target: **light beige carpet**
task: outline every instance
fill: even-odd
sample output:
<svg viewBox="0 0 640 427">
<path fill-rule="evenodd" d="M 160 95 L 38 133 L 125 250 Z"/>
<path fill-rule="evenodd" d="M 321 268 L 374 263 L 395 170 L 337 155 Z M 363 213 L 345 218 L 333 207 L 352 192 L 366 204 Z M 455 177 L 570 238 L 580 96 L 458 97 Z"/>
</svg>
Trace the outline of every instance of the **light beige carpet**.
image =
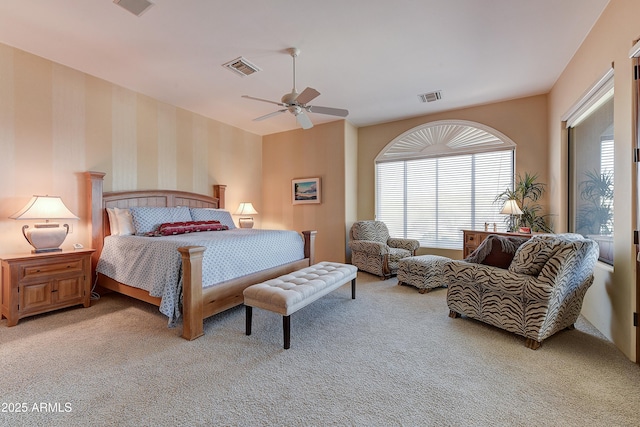
<svg viewBox="0 0 640 427">
<path fill-rule="evenodd" d="M 445 288 L 421 295 L 413 287 L 399 287 L 395 278 L 384 281 L 365 273 L 359 273 L 357 300 L 351 300 L 348 284 L 292 315 L 291 349 L 283 350 L 281 316 L 254 308 L 253 335 L 245 336 L 244 309 L 239 307 L 205 321 L 205 336 L 190 343 L 179 337 L 180 329 L 167 329 L 165 318 L 153 307 L 113 293 L 93 302 L 92 308 L 76 308 L 21 320 L 17 327 L 7 328 L 5 319 L 0 324 L 0 426 L 316 426 L 333 425 L 388 426 L 640 426 L 640 369 L 581 318 L 576 330 L 562 332 L 547 340 L 537 352 L 524 347 L 524 339 L 471 320 L 448 318 Z M 26 407 L 26 412 L 15 413 L 16 403 Z"/>
</svg>

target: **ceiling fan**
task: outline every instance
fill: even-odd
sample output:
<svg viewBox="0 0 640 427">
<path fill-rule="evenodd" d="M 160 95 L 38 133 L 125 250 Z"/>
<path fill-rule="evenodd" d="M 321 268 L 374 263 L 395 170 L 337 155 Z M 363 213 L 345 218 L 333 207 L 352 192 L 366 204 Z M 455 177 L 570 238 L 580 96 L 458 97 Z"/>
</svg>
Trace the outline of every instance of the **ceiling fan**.
<svg viewBox="0 0 640 427">
<path fill-rule="evenodd" d="M 300 54 L 300 50 L 296 48 L 289 48 L 288 51 L 293 59 L 293 88 L 291 92 L 284 95 L 279 102 L 244 95 L 241 97 L 274 104 L 285 108 L 254 119 L 252 121 L 260 121 L 288 111 L 294 115 L 297 121 L 304 130 L 313 127 L 313 124 L 305 112 L 323 114 L 344 117 L 348 116 L 348 110 L 335 108 L 308 105 L 308 103 L 320 95 L 318 91 L 309 86 L 300 93 L 296 91 L 295 61 L 296 57 Z"/>
</svg>

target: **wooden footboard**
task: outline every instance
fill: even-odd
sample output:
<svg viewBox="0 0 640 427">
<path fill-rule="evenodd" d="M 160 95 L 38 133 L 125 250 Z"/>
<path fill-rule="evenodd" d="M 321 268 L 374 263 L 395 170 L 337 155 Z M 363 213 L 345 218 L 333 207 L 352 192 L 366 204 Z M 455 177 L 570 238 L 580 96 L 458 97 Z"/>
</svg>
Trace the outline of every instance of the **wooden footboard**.
<svg viewBox="0 0 640 427">
<path fill-rule="evenodd" d="M 316 231 L 303 231 L 304 241 L 304 259 L 227 281 L 208 288 L 202 289 L 202 259 L 205 248 L 199 246 L 183 247 L 178 249 L 182 255 L 183 271 L 183 330 L 182 337 L 188 340 L 193 340 L 203 335 L 203 319 L 214 315 L 243 303 L 243 291 L 248 286 L 295 271 L 313 264 L 314 260 Z"/>
</svg>

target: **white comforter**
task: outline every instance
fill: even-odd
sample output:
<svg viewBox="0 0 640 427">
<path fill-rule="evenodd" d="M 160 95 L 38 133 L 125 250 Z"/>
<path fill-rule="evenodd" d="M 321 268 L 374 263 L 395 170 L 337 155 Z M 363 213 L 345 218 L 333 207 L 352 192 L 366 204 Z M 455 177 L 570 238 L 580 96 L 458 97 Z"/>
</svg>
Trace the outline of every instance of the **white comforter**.
<svg viewBox="0 0 640 427">
<path fill-rule="evenodd" d="M 203 287 L 208 287 L 225 281 L 298 260 L 304 259 L 304 243 L 300 234 L 294 231 L 282 230 L 232 229 L 233 230 L 202 232 L 162 237 L 123 236 L 110 236 L 105 238 L 104 245 L 96 271 L 119 282 L 148 291 L 151 296 L 161 297 L 160 311 L 169 317 L 169 325 L 173 326 L 180 315 L 182 292 L 181 255 L 176 249 L 183 246 L 206 246 L 203 261 Z"/>
</svg>

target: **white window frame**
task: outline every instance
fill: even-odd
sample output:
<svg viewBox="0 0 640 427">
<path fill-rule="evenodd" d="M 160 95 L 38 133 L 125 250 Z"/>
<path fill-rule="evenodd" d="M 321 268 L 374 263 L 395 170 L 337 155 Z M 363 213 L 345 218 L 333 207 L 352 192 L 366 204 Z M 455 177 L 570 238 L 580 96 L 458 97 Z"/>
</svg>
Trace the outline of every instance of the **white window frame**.
<svg viewBox="0 0 640 427">
<path fill-rule="evenodd" d="M 614 97 L 614 69 L 610 68 L 603 75 L 571 108 L 562 118 L 568 133 L 575 127 L 579 125 L 595 111 Z M 576 213 L 577 207 L 576 196 L 576 180 L 572 167 L 569 168 L 568 215 L 568 228 L 570 232 L 576 232 Z M 598 241 L 600 250 L 599 260 L 612 266 L 614 261 L 613 244 L 613 237 L 609 236 L 587 235 L 591 238 Z M 613 130 L 612 128 L 609 135 L 602 135 L 600 138 L 613 139 Z M 573 158 L 570 149 L 569 156 L 570 166 Z M 610 228 L 613 229 L 614 225 L 614 221 L 612 219 Z M 612 200 L 611 205 L 612 210 L 614 202 Z M 602 174 L 602 163 L 600 166 Z M 571 145 L 569 136 L 568 140 Z"/>
</svg>

